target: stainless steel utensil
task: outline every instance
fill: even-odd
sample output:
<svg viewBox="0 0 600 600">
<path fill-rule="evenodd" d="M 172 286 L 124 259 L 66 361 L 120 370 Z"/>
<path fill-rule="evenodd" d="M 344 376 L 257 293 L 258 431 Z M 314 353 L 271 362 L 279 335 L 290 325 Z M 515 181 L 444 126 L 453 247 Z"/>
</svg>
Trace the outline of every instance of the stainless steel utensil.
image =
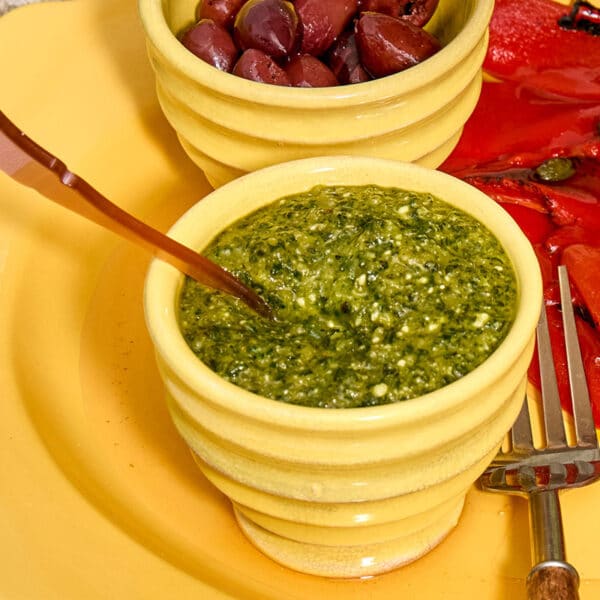
<svg viewBox="0 0 600 600">
<path fill-rule="evenodd" d="M 566 561 L 559 497 L 559 491 L 583 486 L 600 479 L 600 453 L 579 346 L 566 267 L 559 266 L 559 277 L 562 314 L 572 401 L 576 444 L 568 445 L 566 437 L 555 372 L 545 309 L 542 310 L 537 332 L 538 351 L 542 385 L 541 392 L 545 446 L 536 448 L 534 444 L 527 398 L 509 435 L 509 449 L 500 452 L 479 480 L 485 490 L 523 495 L 529 498 L 533 566 L 527 578 L 527 591 L 529 600 L 573 600 L 578 598 L 579 577 L 575 568 Z"/>
<path fill-rule="evenodd" d="M 271 317 L 271 310 L 264 300 L 225 269 L 196 252 L 140 221 L 111 202 L 84 180 L 67 169 L 66 165 L 24 134 L 0 110 L 0 169 L 19 182 L 36 190 L 51 200 L 83 216 L 123 237 L 148 249 L 155 255 L 203 284 L 240 298 L 261 315 Z"/>
</svg>

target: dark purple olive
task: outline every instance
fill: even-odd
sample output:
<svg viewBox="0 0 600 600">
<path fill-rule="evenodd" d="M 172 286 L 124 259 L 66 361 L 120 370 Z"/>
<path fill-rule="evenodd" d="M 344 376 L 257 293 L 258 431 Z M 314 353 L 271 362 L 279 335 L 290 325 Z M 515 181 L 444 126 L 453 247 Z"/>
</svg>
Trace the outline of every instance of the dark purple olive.
<svg viewBox="0 0 600 600">
<path fill-rule="evenodd" d="M 290 86 L 289 78 L 283 69 L 277 65 L 271 57 L 260 50 L 256 49 L 247 49 L 241 56 L 233 68 L 233 74 L 243 78 L 258 82 L 284 86 Z"/>
<path fill-rule="evenodd" d="M 196 18 L 198 21 L 204 19 L 211 19 L 216 23 L 228 29 L 232 28 L 236 16 L 241 7 L 247 0 L 200 0 L 196 10 Z"/>
<path fill-rule="evenodd" d="M 297 45 L 298 18 L 293 4 L 284 0 L 249 0 L 240 9 L 234 23 L 234 38 L 239 48 L 243 50 L 251 48 L 260 50 L 274 58 L 280 58 L 288 56 Z"/>
<path fill-rule="evenodd" d="M 295 56 L 286 66 L 285 69 L 292 86 L 299 87 L 325 87 L 338 85 L 338 80 L 330 69 L 322 62 L 317 58 L 309 54 L 303 54 Z"/>
<path fill-rule="evenodd" d="M 439 0 L 361 0 L 360 9 L 365 12 L 370 11 L 377 12 L 400 18 L 406 20 L 419 27 L 425 25 L 430 19 L 437 7 Z"/>
<path fill-rule="evenodd" d="M 370 80 L 370 76 L 361 65 L 356 44 L 355 35 L 351 29 L 342 33 L 334 43 L 329 51 L 327 55 L 327 63 L 338 80 L 340 84 L 347 84 L 358 83 Z"/>
<path fill-rule="evenodd" d="M 364 12 L 360 17 L 355 26 L 356 42 L 361 62 L 364 68 L 375 78 L 386 76 L 401 71 L 417 64 L 436 53 L 440 48 L 440 42 L 429 33 L 407 21 L 379 13 L 371 12 Z"/>
<path fill-rule="evenodd" d="M 342 32 L 358 9 L 358 0 L 296 0 L 295 5 L 301 28 L 302 36 L 300 52 L 319 56 L 325 52 Z"/>
<path fill-rule="evenodd" d="M 234 65 L 239 53 L 230 34 L 221 26 L 209 19 L 204 19 L 183 33 L 181 40 L 182 44 L 195 55 L 204 61 L 223 71 L 230 72 Z"/>
</svg>

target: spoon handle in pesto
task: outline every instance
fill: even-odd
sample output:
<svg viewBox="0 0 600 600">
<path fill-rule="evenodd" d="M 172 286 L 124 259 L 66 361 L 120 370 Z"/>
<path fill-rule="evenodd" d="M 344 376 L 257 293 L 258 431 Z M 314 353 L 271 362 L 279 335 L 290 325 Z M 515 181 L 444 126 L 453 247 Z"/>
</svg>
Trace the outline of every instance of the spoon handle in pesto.
<svg viewBox="0 0 600 600">
<path fill-rule="evenodd" d="M 70 171 L 64 163 L 28 137 L 0 110 L 0 169 L 17 181 L 36 190 L 46 197 L 127 239 L 143 246 L 156 256 L 205 285 L 237 297 L 263 316 L 272 317 L 271 309 L 263 299 L 221 266 L 144 223 L 112 203 L 83 179 Z"/>
</svg>

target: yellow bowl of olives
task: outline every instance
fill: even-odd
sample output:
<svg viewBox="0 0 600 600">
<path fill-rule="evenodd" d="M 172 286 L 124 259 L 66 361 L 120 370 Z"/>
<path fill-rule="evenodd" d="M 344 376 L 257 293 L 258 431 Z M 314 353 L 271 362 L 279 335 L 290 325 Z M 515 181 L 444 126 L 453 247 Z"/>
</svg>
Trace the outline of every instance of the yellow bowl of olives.
<svg viewBox="0 0 600 600">
<path fill-rule="evenodd" d="M 327 0 L 139 0 L 139 10 L 147 39 L 148 55 L 156 76 L 156 89 L 162 110 L 189 156 L 205 173 L 214 188 L 247 172 L 276 163 L 313 156 L 347 154 L 396 159 L 436 168 L 452 150 L 479 97 L 493 0 Z"/>
</svg>

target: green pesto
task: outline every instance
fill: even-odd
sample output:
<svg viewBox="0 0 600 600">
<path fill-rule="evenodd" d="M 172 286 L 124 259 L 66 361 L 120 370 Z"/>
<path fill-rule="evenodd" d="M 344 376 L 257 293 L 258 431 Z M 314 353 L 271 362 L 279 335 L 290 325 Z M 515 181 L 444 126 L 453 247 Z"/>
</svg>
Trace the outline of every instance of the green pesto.
<svg viewBox="0 0 600 600">
<path fill-rule="evenodd" d="M 362 407 L 406 400 L 439 388 L 462 377 L 484 361 L 503 340 L 513 320 L 516 301 L 516 280 L 509 258 L 493 234 L 473 217 L 430 195 L 371 185 L 362 187 L 324 186 L 282 199 L 241 220 L 219 235 L 204 253 L 248 283 L 270 303 L 279 319 L 273 323 L 254 314 L 239 300 L 208 289 L 187 278 L 180 296 L 179 316 L 181 330 L 191 349 L 204 363 L 227 380 L 263 396 L 300 405 L 333 408 Z"/>
</svg>

